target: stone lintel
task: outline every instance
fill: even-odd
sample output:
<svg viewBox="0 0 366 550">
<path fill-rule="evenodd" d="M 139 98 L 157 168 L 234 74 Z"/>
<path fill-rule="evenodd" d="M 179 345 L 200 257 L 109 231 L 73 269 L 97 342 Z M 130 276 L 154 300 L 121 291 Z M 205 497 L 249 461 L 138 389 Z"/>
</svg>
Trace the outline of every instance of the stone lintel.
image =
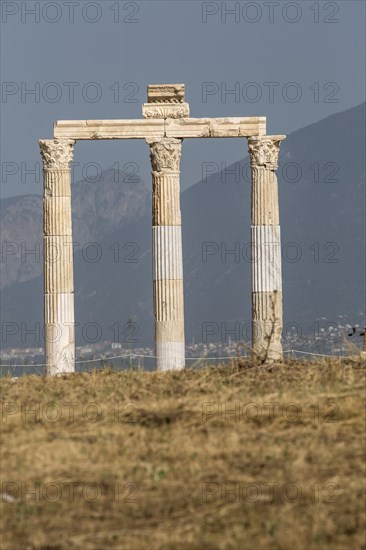
<svg viewBox="0 0 366 550">
<path fill-rule="evenodd" d="M 56 121 L 54 128 L 54 139 L 58 138 L 78 140 L 117 139 L 146 139 L 158 141 L 165 137 L 170 137 L 179 139 L 196 138 L 255 137 L 265 136 L 266 130 L 266 117 L 226 117 L 222 118 L 175 118 L 116 120 L 84 120 Z M 280 138 L 284 136 L 270 136 Z"/>
<path fill-rule="evenodd" d="M 266 117 L 246 117 L 242 118 L 236 117 L 226 117 L 222 118 L 198 118 L 170 119 L 166 120 L 165 131 L 167 137 L 188 138 L 212 138 L 237 137 L 260 136 L 265 134 L 266 130 Z"/>
<path fill-rule="evenodd" d="M 64 120 L 56 121 L 54 125 L 54 138 L 63 138 L 73 136 L 73 139 L 85 140 L 112 139 L 137 139 L 156 138 L 158 140 L 164 137 L 164 120 L 127 119 L 125 120 Z"/>
</svg>

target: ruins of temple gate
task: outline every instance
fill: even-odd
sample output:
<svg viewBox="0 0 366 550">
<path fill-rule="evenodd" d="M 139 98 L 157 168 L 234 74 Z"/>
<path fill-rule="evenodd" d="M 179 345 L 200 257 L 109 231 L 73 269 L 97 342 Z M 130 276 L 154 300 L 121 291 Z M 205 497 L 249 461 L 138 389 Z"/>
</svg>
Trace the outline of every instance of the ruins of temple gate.
<svg viewBox="0 0 366 550">
<path fill-rule="evenodd" d="M 77 140 L 123 139 L 144 139 L 149 146 L 152 171 L 152 206 L 153 295 L 155 322 L 155 346 L 156 366 L 158 370 L 183 369 L 185 363 L 183 267 L 180 198 L 180 163 L 183 140 L 191 138 L 247 138 L 251 167 L 252 320 L 252 353 L 261 360 L 277 360 L 282 358 L 281 336 L 283 322 L 282 303 L 281 250 L 277 179 L 275 172 L 278 166 L 279 146 L 285 135 L 266 136 L 266 117 L 190 118 L 189 105 L 185 101 L 183 84 L 173 85 L 148 85 L 148 102 L 143 105 L 143 119 L 129 120 L 101 120 L 57 121 L 54 127 L 54 139 L 39 141 L 44 171 L 44 292 L 45 360 L 48 374 L 52 375 L 75 371 L 74 295 L 71 194 L 71 167 L 74 145 Z M 53 260 L 55 250 L 59 251 L 58 261 Z"/>
</svg>

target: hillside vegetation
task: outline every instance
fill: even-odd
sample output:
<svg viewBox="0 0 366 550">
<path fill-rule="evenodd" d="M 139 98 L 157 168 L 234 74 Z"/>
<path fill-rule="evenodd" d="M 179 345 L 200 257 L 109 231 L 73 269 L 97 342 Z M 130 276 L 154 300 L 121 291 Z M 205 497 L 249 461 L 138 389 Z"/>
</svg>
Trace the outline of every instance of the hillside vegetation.
<svg viewBox="0 0 366 550">
<path fill-rule="evenodd" d="M 365 439 L 365 367 L 359 360 L 309 362 L 291 361 L 271 366 L 255 366 L 245 363 L 168 373 L 152 373 L 133 371 L 118 373 L 110 370 L 53 378 L 30 376 L 2 379 L 1 482 L 1 549 L 73 550 L 130 549 L 360 549 L 365 547 L 364 467 Z"/>
</svg>

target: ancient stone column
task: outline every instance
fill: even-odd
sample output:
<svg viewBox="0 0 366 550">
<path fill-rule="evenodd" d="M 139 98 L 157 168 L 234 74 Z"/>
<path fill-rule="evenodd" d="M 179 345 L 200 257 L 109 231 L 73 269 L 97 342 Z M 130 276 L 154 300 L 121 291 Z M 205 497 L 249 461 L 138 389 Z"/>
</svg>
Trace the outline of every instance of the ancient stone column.
<svg viewBox="0 0 366 550">
<path fill-rule="evenodd" d="M 277 178 L 275 172 L 278 167 L 279 144 L 286 136 L 276 136 L 250 137 L 248 143 L 251 164 L 252 180 L 251 206 L 252 278 L 252 344 L 254 356 L 263 361 L 274 361 L 282 358 L 282 348 L 281 337 L 283 325 L 282 296 L 281 251 Z"/>
<path fill-rule="evenodd" d="M 47 374 L 53 375 L 75 371 L 74 309 L 73 255 L 72 238 L 71 192 L 71 181 L 70 166 L 72 161 L 74 140 L 43 140 L 39 142 L 43 162 L 44 184 L 44 309 L 45 335 L 45 358 Z"/>
<path fill-rule="evenodd" d="M 182 139 L 160 138 L 148 139 L 152 168 L 153 202 L 153 286 L 155 325 L 155 350 L 157 370 L 161 371 L 185 368 L 184 308 L 182 251 L 180 196 L 180 163 Z M 165 84 L 163 85 L 149 85 L 147 90 L 148 102 L 143 105 L 143 117 L 151 119 L 181 119 L 189 116 L 189 105 L 185 101 L 185 84 Z"/>
<path fill-rule="evenodd" d="M 182 251 L 180 197 L 180 167 L 181 147 L 182 139 L 165 138 L 160 141 L 149 143 L 152 168 L 152 176 L 153 194 L 152 198 L 153 236 L 153 286 L 155 325 L 155 350 L 157 370 L 164 371 L 184 368 L 185 362 L 184 317 Z"/>
</svg>

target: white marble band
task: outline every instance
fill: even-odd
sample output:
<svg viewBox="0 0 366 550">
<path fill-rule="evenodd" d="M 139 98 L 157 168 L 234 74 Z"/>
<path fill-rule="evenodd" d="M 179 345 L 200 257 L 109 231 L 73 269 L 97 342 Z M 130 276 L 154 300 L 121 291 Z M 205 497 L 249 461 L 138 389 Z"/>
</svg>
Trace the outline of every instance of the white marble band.
<svg viewBox="0 0 366 550">
<path fill-rule="evenodd" d="M 159 341 L 155 343 L 156 349 L 157 362 L 156 366 L 158 371 L 179 370 L 185 367 L 185 346 L 184 342 L 159 342 Z"/>
<path fill-rule="evenodd" d="M 45 294 L 45 350 L 46 362 L 48 369 L 48 374 L 58 374 L 64 372 L 74 372 L 75 353 L 74 320 L 74 297 L 72 293 Z"/>
<path fill-rule="evenodd" d="M 153 276 L 154 280 L 172 280 L 183 279 L 182 254 L 182 247 L 181 226 L 155 226 L 153 229 Z"/>
<path fill-rule="evenodd" d="M 51 294 L 45 294 L 45 323 L 55 323 L 74 322 L 74 297 L 73 293 L 55 293 Z"/>
<path fill-rule="evenodd" d="M 280 229 L 280 225 L 270 225 L 266 226 L 251 226 L 252 250 L 252 292 L 265 292 L 282 291 L 281 261 L 281 250 Z"/>
</svg>

